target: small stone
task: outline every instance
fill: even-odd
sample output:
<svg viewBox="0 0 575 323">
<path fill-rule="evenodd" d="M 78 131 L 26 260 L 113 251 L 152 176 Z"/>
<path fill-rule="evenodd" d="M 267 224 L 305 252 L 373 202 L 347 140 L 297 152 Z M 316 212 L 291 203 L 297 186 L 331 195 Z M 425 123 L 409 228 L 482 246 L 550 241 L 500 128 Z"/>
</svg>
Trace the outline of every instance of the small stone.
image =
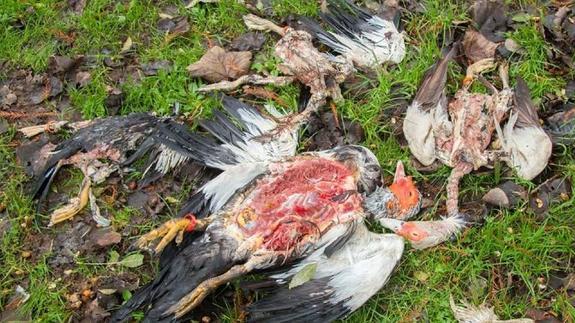
<svg viewBox="0 0 575 323">
<path fill-rule="evenodd" d="M 89 72 L 81 71 L 77 73 L 75 77 L 75 82 L 80 88 L 84 87 L 89 84 L 89 83 L 91 80 L 91 75 Z"/>
<path fill-rule="evenodd" d="M 13 93 L 8 93 L 10 94 L 7 94 L 4 100 L 4 104 L 9 105 L 10 105 L 14 104 L 17 100 L 17 96 Z"/>
<path fill-rule="evenodd" d="M 513 53 L 518 52 L 522 52 L 522 48 L 521 47 L 517 42 L 510 38 L 509 38 L 505 40 L 504 44 L 506 49 Z"/>
<path fill-rule="evenodd" d="M 112 230 L 109 228 L 100 229 L 95 231 L 92 235 L 92 240 L 97 246 L 102 247 L 107 247 L 112 245 L 117 244 L 121 241 L 121 234 Z"/>
<path fill-rule="evenodd" d="M 32 254 L 31 253 L 30 251 L 22 251 L 21 254 L 22 258 L 30 258 Z"/>
<path fill-rule="evenodd" d="M 209 323 L 211 322 L 211 318 L 207 316 L 203 316 L 201 319 L 201 322 L 204 323 Z"/>
</svg>

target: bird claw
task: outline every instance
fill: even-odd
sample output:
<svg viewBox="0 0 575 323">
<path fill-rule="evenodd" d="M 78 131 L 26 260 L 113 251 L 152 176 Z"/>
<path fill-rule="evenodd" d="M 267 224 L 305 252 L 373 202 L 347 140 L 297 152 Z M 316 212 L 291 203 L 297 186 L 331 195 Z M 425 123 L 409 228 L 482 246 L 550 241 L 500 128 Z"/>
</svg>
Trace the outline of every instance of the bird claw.
<svg viewBox="0 0 575 323">
<path fill-rule="evenodd" d="M 197 223 L 195 216 L 189 214 L 184 217 L 177 219 L 172 219 L 166 222 L 156 229 L 155 229 L 140 237 L 136 243 L 136 246 L 141 249 L 149 249 L 153 242 L 161 238 L 160 242 L 156 246 L 154 249 L 155 254 L 161 253 L 168 244 L 173 241 L 178 245 L 182 242 L 184 233 L 194 231 Z"/>
<path fill-rule="evenodd" d="M 177 303 L 168 310 L 169 313 L 174 313 L 176 318 L 180 318 L 200 304 L 210 292 L 214 288 L 210 286 L 209 281 L 203 282 L 190 293 L 188 294 Z"/>
<path fill-rule="evenodd" d="M 85 177 L 82 183 L 82 186 L 79 193 L 77 197 L 70 199 L 69 203 L 57 209 L 52 212 L 50 221 L 47 227 L 50 227 L 56 224 L 67 220 L 72 218 L 82 210 L 88 203 L 91 192 L 91 181 L 89 177 Z"/>
</svg>

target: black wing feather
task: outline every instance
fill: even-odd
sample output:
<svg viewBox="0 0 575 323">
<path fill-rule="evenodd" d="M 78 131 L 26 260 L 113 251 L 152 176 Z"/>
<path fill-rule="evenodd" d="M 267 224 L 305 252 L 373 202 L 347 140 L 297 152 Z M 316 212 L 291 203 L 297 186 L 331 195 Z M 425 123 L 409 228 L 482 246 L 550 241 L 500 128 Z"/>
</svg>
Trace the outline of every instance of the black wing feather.
<svg viewBox="0 0 575 323">
<path fill-rule="evenodd" d="M 349 314 L 349 310 L 344 306 L 343 301 L 335 303 L 331 300 L 336 290 L 329 286 L 329 277 L 326 278 L 309 281 L 302 285 L 291 289 L 284 285 L 279 285 L 275 291 L 265 298 L 250 305 L 247 310 L 249 314 L 248 322 L 267 322 L 271 323 L 296 322 L 330 322 L 343 317 Z"/>
<path fill-rule="evenodd" d="M 445 56 L 441 58 L 438 62 L 427 71 L 423 79 L 422 83 L 417 92 L 414 99 L 414 102 L 418 102 L 421 106 L 423 111 L 428 111 L 436 106 L 444 96 L 444 91 L 447 78 L 447 69 L 449 61 L 455 56 L 457 45 L 454 45 Z"/>
</svg>

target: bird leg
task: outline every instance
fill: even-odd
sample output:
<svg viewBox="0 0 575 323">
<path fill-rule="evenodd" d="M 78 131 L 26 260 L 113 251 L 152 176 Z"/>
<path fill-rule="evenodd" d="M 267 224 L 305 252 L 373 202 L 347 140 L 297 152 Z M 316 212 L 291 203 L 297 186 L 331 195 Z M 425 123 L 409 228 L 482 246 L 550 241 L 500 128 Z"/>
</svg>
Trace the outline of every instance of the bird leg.
<svg viewBox="0 0 575 323">
<path fill-rule="evenodd" d="M 255 138 L 257 140 L 264 142 L 268 142 L 281 135 L 283 132 L 292 133 L 298 129 L 301 125 L 306 123 L 309 119 L 313 113 L 318 111 L 320 107 L 326 103 L 326 99 L 325 95 L 320 94 L 316 93 L 312 93 L 308 103 L 304 109 L 304 110 L 297 114 L 289 115 L 278 120 L 278 124 L 275 128 L 270 131 Z"/>
<path fill-rule="evenodd" d="M 260 75 L 254 74 L 244 75 L 233 81 L 226 81 L 226 80 L 216 83 L 202 86 L 198 90 L 198 92 L 225 91 L 230 91 L 235 89 L 239 87 L 244 84 L 261 85 L 265 85 L 272 84 L 278 86 L 284 86 L 293 83 L 295 78 L 292 76 L 271 76 L 265 77 Z"/>
<path fill-rule="evenodd" d="M 260 269 L 264 263 L 272 263 L 273 256 L 269 255 L 251 257 L 246 263 L 234 266 L 229 270 L 223 274 L 206 280 L 201 283 L 191 292 L 184 297 L 177 303 L 168 309 L 165 314 L 174 314 L 176 319 L 180 318 L 200 304 L 205 298 L 208 295 L 218 287 L 234 279 L 251 272 L 256 268 Z"/>
<path fill-rule="evenodd" d="M 454 216 L 459 214 L 458 204 L 459 184 L 460 180 L 467 174 L 473 170 L 473 166 L 471 164 L 459 162 L 453 169 L 448 179 L 447 188 L 447 196 L 446 207 L 448 216 Z"/>
<path fill-rule="evenodd" d="M 263 18 L 257 16 L 252 14 L 248 14 L 243 16 L 244 22 L 249 29 L 261 31 L 272 31 L 282 36 L 284 36 L 286 32 L 285 28 L 280 27 L 272 22 Z"/>
<path fill-rule="evenodd" d="M 50 221 L 47 227 L 50 227 L 56 224 L 64 221 L 70 219 L 81 211 L 88 203 L 91 190 L 91 179 L 87 176 L 85 176 L 80 191 L 77 197 L 70 199 L 69 203 L 57 209 L 52 212 Z"/>
<path fill-rule="evenodd" d="M 464 86 L 470 86 L 476 77 L 478 75 L 484 71 L 491 68 L 495 67 L 497 64 L 493 58 L 487 58 L 478 61 L 468 66 L 466 71 L 466 75 L 463 82 Z"/>
<path fill-rule="evenodd" d="M 213 217 L 202 218 L 204 219 L 197 219 L 193 214 L 189 213 L 183 217 L 169 220 L 156 229 L 155 229 L 140 237 L 136 243 L 136 246 L 141 249 L 148 249 L 152 242 L 160 238 L 161 239 L 154 249 L 154 253 L 159 253 L 173 240 L 175 240 L 176 244 L 180 244 L 183 240 L 183 236 L 185 232 L 202 231 L 213 221 Z"/>
</svg>

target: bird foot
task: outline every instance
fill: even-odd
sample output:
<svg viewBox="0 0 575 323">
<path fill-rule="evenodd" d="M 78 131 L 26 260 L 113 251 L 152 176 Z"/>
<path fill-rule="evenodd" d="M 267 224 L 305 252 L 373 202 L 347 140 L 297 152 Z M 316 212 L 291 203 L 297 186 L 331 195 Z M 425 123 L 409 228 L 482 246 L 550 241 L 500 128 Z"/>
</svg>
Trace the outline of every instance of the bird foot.
<svg viewBox="0 0 575 323">
<path fill-rule="evenodd" d="M 56 224 L 67 220 L 73 218 L 77 214 L 87 205 L 89 200 L 89 196 L 91 192 L 91 181 L 89 177 L 85 177 L 82 183 L 82 186 L 79 193 L 77 197 L 70 199 L 69 203 L 57 209 L 52 212 L 50 221 L 47 227 L 50 227 Z"/>
<path fill-rule="evenodd" d="M 136 246 L 141 249 L 150 249 L 151 244 L 156 240 L 161 238 L 161 239 L 154 249 L 154 253 L 159 253 L 173 240 L 179 245 L 183 240 L 183 236 L 185 232 L 189 232 L 198 231 L 206 227 L 209 222 L 206 218 L 199 220 L 191 213 L 181 218 L 169 220 L 156 229 L 140 237 L 136 243 Z"/>
<path fill-rule="evenodd" d="M 192 310 L 200 304 L 205 298 L 216 286 L 211 286 L 214 285 L 210 283 L 210 280 L 203 282 L 190 293 L 188 294 L 177 303 L 168 310 L 169 313 L 174 313 L 175 317 L 179 318 L 183 316 L 187 313 Z"/>
</svg>

